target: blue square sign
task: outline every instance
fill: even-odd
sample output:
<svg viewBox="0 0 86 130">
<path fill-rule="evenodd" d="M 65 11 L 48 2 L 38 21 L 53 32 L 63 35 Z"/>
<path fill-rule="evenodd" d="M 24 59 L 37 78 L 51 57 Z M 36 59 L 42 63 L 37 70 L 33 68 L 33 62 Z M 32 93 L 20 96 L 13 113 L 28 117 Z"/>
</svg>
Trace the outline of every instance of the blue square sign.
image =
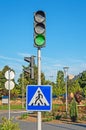
<svg viewBox="0 0 86 130">
<path fill-rule="evenodd" d="M 46 85 L 29 85 L 28 87 L 27 85 L 26 96 L 26 110 L 33 111 L 50 111 L 52 108 L 52 86 Z"/>
</svg>

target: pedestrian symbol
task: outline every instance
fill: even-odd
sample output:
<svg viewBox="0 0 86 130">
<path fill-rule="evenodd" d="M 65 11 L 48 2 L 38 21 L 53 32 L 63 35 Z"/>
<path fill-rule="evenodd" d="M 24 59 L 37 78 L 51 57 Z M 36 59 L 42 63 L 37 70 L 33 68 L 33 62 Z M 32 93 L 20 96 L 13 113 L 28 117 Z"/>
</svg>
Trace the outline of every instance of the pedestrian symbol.
<svg viewBox="0 0 86 130">
<path fill-rule="evenodd" d="M 40 88 L 38 88 L 36 92 L 33 96 L 33 97 L 28 105 L 29 105 L 32 106 L 30 105 L 37 106 L 39 105 L 40 106 L 46 106 L 44 105 L 49 106 L 49 104 L 47 100 L 42 92 Z"/>
<path fill-rule="evenodd" d="M 52 87 L 48 85 L 29 85 L 28 87 L 27 85 L 26 96 L 26 110 L 33 111 L 50 111 L 52 108 Z"/>
</svg>

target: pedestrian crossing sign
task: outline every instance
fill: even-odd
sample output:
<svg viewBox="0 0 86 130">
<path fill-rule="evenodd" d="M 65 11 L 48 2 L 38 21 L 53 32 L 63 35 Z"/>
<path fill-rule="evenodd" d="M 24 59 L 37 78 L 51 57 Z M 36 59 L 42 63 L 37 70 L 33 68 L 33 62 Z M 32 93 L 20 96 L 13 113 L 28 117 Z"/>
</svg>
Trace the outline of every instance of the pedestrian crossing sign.
<svg viewBox="0 0 86 130">
<path fill-rule="evenodd" d="M 29 85 L 28 87 L 27 85 L 26 94 L 26 110 L 33 111 L 50 111 L 52 108 L 52 86 L 48 85 Z"/>
</svg>

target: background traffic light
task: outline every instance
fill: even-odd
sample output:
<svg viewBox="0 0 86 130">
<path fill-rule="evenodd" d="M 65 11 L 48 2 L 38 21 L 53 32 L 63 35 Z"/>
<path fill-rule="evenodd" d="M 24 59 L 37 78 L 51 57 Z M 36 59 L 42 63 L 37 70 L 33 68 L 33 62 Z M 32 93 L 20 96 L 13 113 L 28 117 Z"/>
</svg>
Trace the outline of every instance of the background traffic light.
<svg viewBox="0 0 86 130">
<path fill-rule="evenodd" d="M 41 48 L 45 46 L 46 42 L 46 34 L 45 36 L 46 27 L 45 22 L 46 24 L 46 16 L 44 11 L 38 10 L 40 11 L 35 12 L 34 15 L 34 46 L 38 48 Z"/>
<path fill-rule="evenodd" d="M 34 79 L 34 67 L 35 63 L 34 56 L 30 56 L 32 57 L 24 57 L 24 60 L 30 63 L 29 68 L 28 69 L 24 69 L 24 71 L 30 74 L 30 78 L 33 79 Z"/>
</svg>

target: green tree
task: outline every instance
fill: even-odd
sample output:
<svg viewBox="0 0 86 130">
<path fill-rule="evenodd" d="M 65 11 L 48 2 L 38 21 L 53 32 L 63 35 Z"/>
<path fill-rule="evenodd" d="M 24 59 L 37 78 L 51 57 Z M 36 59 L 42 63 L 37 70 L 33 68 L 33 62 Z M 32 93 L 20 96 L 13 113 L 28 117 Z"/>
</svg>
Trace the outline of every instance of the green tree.
<svg viewBox="0 0 86 130">
<path fill-rule="evenodd" d="M 59 71 L 58 70 L 56 83 L 55 92 L 57 96 L 60 95 L 64 94 L 65 92 L 65 88 L 64 75 L 63 71 Z"/>
<path fill-rule="evenodd" d="M 11 68 L 8 66 L 4 66 L 4 67 L 0 72 L 0 97 L 2 97 L 2 95 L 8 95 L 8 92 L 5 88 L 5 84 L 6 80 L 5 76 L 5 72 Z"/>
<path fill-rule="evenodd" d="M 86 85 L 83 89 L 83 92 L 86 99 Z"/>
<path fill-rule="evenodd" d="M 81 88 L 84 88 L 86 85 L 86 71 L 84 71 L 80 74 L 82 75 L 78 78 L 79 85 L 80 83 Z"/>
<path fill-rule="evenodd" d="M 79 84 L 82 89 L 82 91 L 85 97 L 86 97 L 86 71 L 82 71 L 84 72 L 80 73 L 78 79 L 77 79 Z"/>
<path fill-rule="evenodd" d="M 2 97 L 2 95 L 8 95 L 9 94 L 7 89 L 5 87 L 5 83 L 7 80 L 5 77 L 5 72 L 9 70 L 9 69 L 13 71 L 14 73 L 15 71 L 8 66 L 6 66 L 8 65 L 4 66 L 2 70 L 0 72 L 0 97 Z M 15 86 L 13 90 L 11 90 L 11 95 L 13 98 L 15 94 L 16 97 L 17 93 L 17 85 L 14 79 L 13 80 L 15 84 Z M 15 91 L 16 91 L 16 92 L 15 93 Z"/>
<path fill-rule="evenodd" d="M 75 94 L 77 92 L 82 92 L 82 88 L 80 86 L 78 82 L 78 80 L 75 80 L 69 90 L 69 93 L 73 92 Z"/>
<path fill-rule="evenodd" d="M 20 91 L 20 96 L 22 93 L 22 85 L 24 89 L 23 91 L 25 96 L 26 90 L 26 86 L 29 85 L 37 85 L 38 83 L 38 69 L 35 65 L 34 67 L 34 79 L 32 79 L 30 78 L 30 74 L 26 72 L 23 71 L 20 75 L 20 77 L 18 79 L 18 88 Z M 46 82 L 45 77 L 43 72 L 41 72 L 41 83 L 42 85 L 46 84 Z M 24 65 L 23 67 L 24 69 L 28 69 L 29 67 L 30 66 L 25 67 Z"/>
</svg>

